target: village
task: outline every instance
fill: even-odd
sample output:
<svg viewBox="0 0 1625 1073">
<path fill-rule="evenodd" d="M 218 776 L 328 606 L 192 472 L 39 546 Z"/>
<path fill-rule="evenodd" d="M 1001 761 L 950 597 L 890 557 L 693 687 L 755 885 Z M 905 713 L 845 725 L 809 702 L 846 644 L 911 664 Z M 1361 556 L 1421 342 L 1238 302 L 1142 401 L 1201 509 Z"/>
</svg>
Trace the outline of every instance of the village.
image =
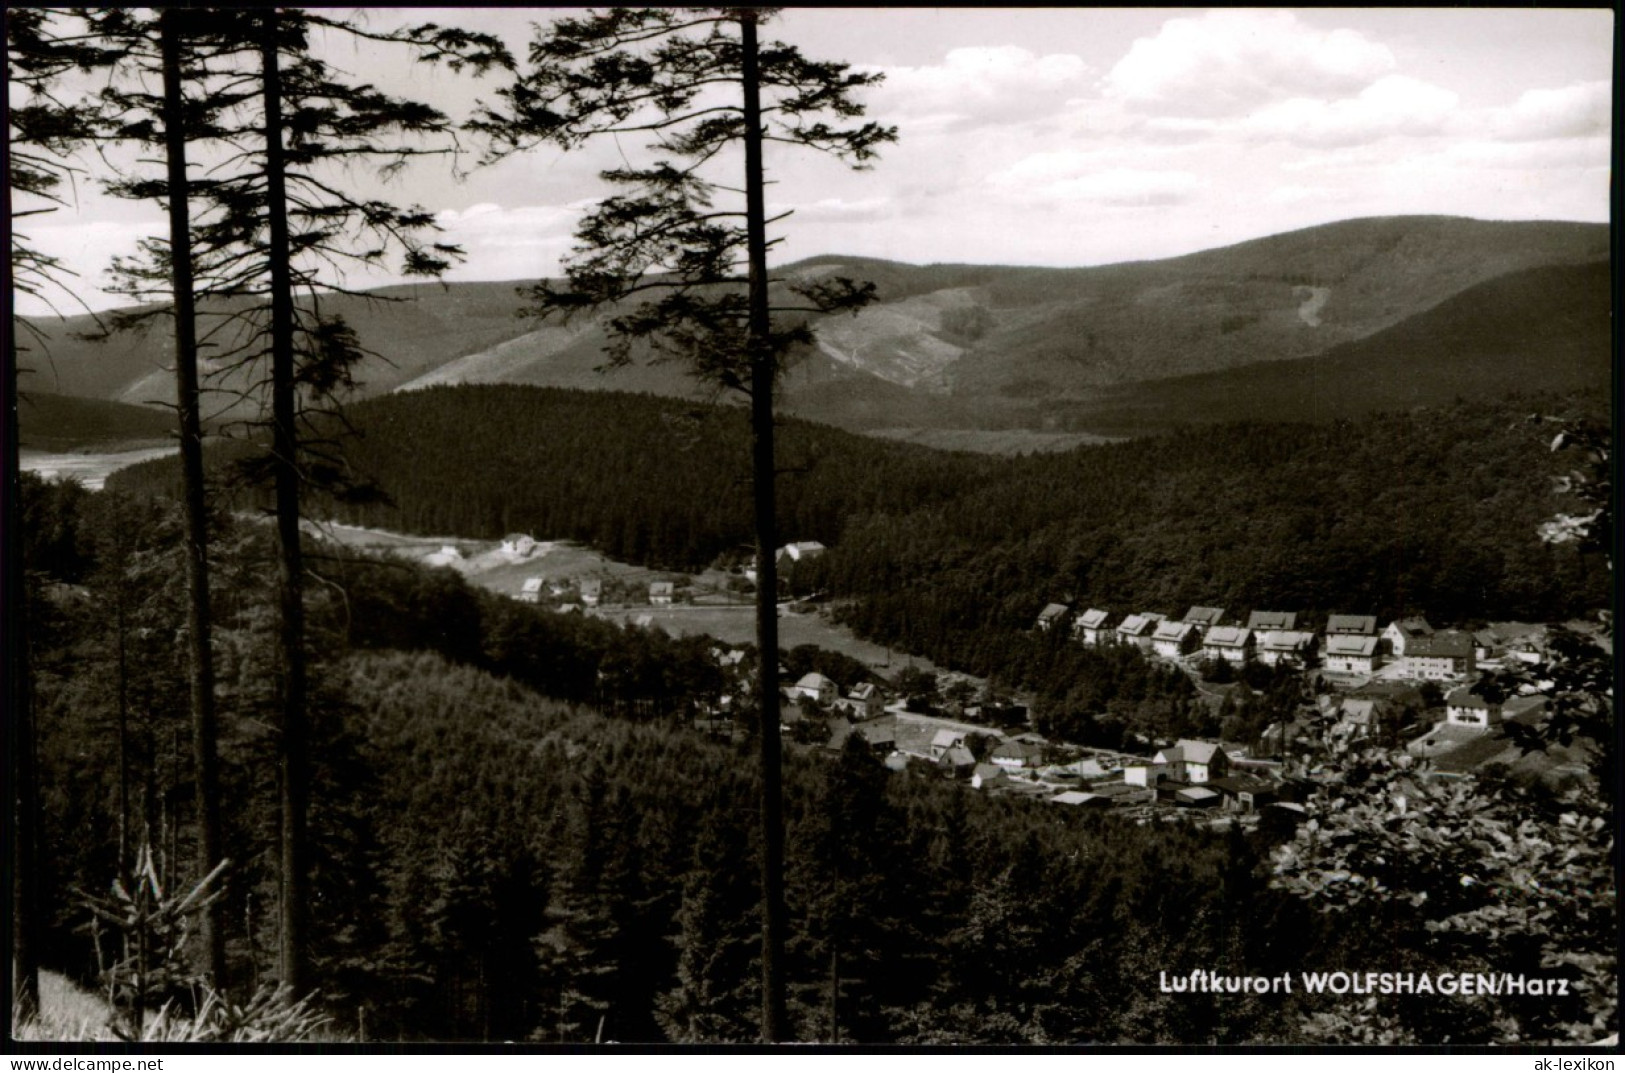
<svg viewBox="0 0 1625 1073">
<path fill-rule="evenodd" d="M 1545 659 L 1547 626 L 1515 622 L 1492 623 L 1475 630 L 1437 629 L 1421 616 L 1396 619 L 1382 627 L 1374 615 L 1333 613 L 1314 625 L 1296 611 L 1255 610 L 1234 618 L 1218 607 L 1192 606 L 1181 616 L 1146 611 L 1118 614 L 1099 608 L 1049 603 L 1033 619 L 1032 632 L 1064 631 L 1071 643 L 1094 648 L 1131 648 L 1149 660 L 1184 671 L 1210 699 L 1216 694 L 1202 685 L 1218 668 L 1281 668 L 1314 677 L 1313 702 L 1265 728 L 1256 744 L 1186 738 L 1149 742 L 1137 753 L 1045 739 L 1031 724 L 1027 707 L 1015 698 L 995 696 L 969 676 L 916 674 L 913 681 L 864 681 L 846 688 L 817 670 L 784 681 L 781 727 L 788 740 L 802 748 L 838 751 L 856 737 L 891 769 L 957 780 L 972 790 L 1083 809 L 1122 811 L 1140 821 L 1206 813 L 1210 823 L 1296 822 L 1326 769 L 1325 742 L 1400 744 L 1438 777 L 1460 777 L 1491 761 L 1514 762 L 1519 756 L 1500 732 L 1506 722 L 1532 723 L 1544 714 L 1544 699 L 1533 691 L 1501 698 L 1474 691 L 1480 672 L 1540 664 Z M 567 612 L 595 613 L 613 602 L 632 626 L 652 627 L 656 612 L 714 604 L 721 589 L 662 578 L 634 584 L 630 578 L 566 578 L 537 576 L 522 579 L 513 598 Z M 697 702 L 694 728 L 724 739 L 745 733 L 732 717 L 753 673 L 745 649 L 719 643 L 712 653 L 731 685 L 722 695 Z M 782 575 L 828 550 L 816 541 L 787 544 L 775 556 Z M 521 565 L 542 545 L 523 534 L 511 534 L 494 553 Z M 778 605 L 781 617 L 817 612 L 817 599 L 785 599 Z M 749 562 L 738 572 L 751 584 L 756 572 Z"/>
</svg>

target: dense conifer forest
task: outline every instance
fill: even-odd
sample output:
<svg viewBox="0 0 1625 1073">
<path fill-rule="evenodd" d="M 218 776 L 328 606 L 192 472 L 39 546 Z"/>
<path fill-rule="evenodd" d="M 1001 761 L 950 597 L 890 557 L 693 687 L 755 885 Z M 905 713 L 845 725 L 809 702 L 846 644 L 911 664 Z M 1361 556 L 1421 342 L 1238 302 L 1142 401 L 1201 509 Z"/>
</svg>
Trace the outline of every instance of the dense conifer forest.
<svg viewBox="0 0 1625 1073">
<path fill-rule="evenodd" d="M 344 555 L 312 558 L 311 601 L 315 750 L 316 985 L 335 1022 L 370 1039 L 736 1041 L 755 1036 L 757 934 L 751 742 L 717 743 L 691 728 L 697 702 L 729 688 L 708 643 L 548 611 L 476 590 L 452 571 Z M 1269 881 L 1290 827 L 1220 832 L 1184 822 L 1141 824 L 1010 798 L 989 798 L 942 779 L 892 774 L 854 744 L 841 753 L 797 746 L 786 759 L 791 1009 L 796 1039 L 902 1043 L 1341 1042 L 1371 1027 L 1336 994 L 1219 995 L 1164 992 L 1160 979 L 1205 968 L 1262 977 L 1349 966 L 1436 973 L 1442 964 L 1434 901 L 1399 898 L 1363 905 L 1360 928 Z M 191 829 L 174 638 L 184 615 L 169 579 L 180 553 L 179 515 L 166 500 L 27 480 L 27 554 L 36 601 L 50 920 L 46 958 L 94 985 L 99 957 L 81 893 L 107 887 L 123 840 L 151 842 L 167 877 L 187 858 Z M 276 897 L 270 697 L 270 543 L 262 527 L 222 513 L 215 517 L 227 854 L 234 863 L 224 914 L 235 987 L 275 972 L 260 926 Z M 1114 726 L 1049 723 L 1068 737 L 1205 731 L 1187 679 L 1127 653 L 1091 654 L 1055 636 L 1029 637 L 1013 612 L 1001 674 L 1033 680 Z M 1130 504 L 1158 502 L 1132 475 L 1151 476 L 1126 450 L 996 462 L 876 444 L 971 534 L 999 534 L 1023 523 L 1057 525 L 1055 503 L 1031 504 L 1007 523 L 972 513 L 951 473 L 996 499 L 1005 480 L 1043 495 L 1102 503 L 1085 473 Z M 1421 996 L 1380 1017 L 1375 1040 L 1499 1040 L 1510 1017 L 1534 1033 L 1590 1031 L 1596 998 L 1577 991 L 1560 1001 Z M 867 442 L 829 434 L 834 445 L 818 458 L 830 487 L 893 503 Z M 1452 971 L 1537 969 L 1541 949 L 1456 942 L 1448 948 Z M 910 569 L 896 580 L 929 594 L 930 510 L 919 511 L 914 554 L 900 537 L 887 545 Z M 1511 456 L 1517 430 L 1505 414 L 1483 416 L 1482 457 Z M 993 548 L 958 565 L 986 564 L 985 586 L 1012 583 L 1014 554 Z M 1396 418 L 1379 433 L 1413 437 L 1411 458 L 1440 459 L 1416 419 Z M 873 489 L 835 479 L 842 448 L 868 460 Z M 850 678 L 857 670 L 799 651 L 784 656 L 794 673 L 817 665 Z M 1218 487 L 1258 509 L 1271 500 L 1239 478 Z M 1576 921 L 1574 949 L 1588 949 L 1612 924 Z M 874 513 L 833 535 L 838 547 L 890 517 Z M 1238 429 L 1229 444 L 1282 439 L 1280 430 Z M 1242 456 L 1265 473 L 1284 450 L 1262 447 Z M 830 554 L 828 584 L 861 558 Z M 1558 807 L 1538 797 L 1516 807 L 1526 817 Z"/>
<path fill-rule="evenodd" d="M 1295 610 L 1312 622 L 1332 613 L 1424 614 L 1437 624 L 1471 624 L 1499 618 L 1556 622 L 1607 605 L 1611 579 L 1603 557 L 1540 542 L 1534 531 L 1554 506 L 1551 478 L 1561 470 L 1531 412 L 1586 413 L 1587 396 L 1534 397 L 1365 417 L 1331 425 L 1247 423 L 1018 458 L 991 458 L 878 441 L 799 421 L 784 421 L 780 526 L 787 539 L 822 540 L 832 551 L 794 572 L 798 591 L 824 591 L 840 601 L 841 616 L 861 634 L 949 666 L 1040 690 L 1078 679 L 1055 661 L 1086 658 L 1026 635 L 1038 610 L 1049 602 L 1180 615 L 1189 605 Z M 643 396 L 470 385 L 390 396 L 356 405 L 349 454 L 355 472 L 376 481 L 391 503 L 331 508 L 341 520 L 413 532 L 492 538 L 517 529 L 545 539 L 577 539 L 628 562 L 688 570 L 744 557 L 749 521 L 744 414 Z M 158 490 L 171 484 L 173 467 L 157 461 L 117 474 L 112 486 Z"/>
<path fill-rule="evenodd" d="M 328 563 L 313 623 L 327 653 L 317 672 L 317 972 L 324 1003 L 344 1024 L 379 1039 L 748 1040 L 753 1030 L 751 816 L 748 747 L 710 743 L 670 717 L 715 669 L 701 646 L 477 595 L 451 573 L 352 560 Z M 856 748 L 839 755 L 795 754 L 788 769 L 793 1005 L 799 1038 L 916 1042 L 1026 1042 L 1285 1039 L 1300 1012 L 1295 1003 L 1203 1000 L 1157 993 L 1156 972 L 1228 959 L 1260 972 L 1294 968 L 1307 940 L 1332 951 L 1359 940 L 1319 926 L 1305 905 L 1263 888 L 1259 844 L 1182 827 L 1142 828 L 967 794 L 952 784 L 895 777 Z M 162 576 L 176 549 L 177 518 L 162 504 L 29 482 L 41 597 L 42 770 L 48 801 L 49 960 L 95 980 L 96 948 L 78 892 L 103 889 L 113 874 L 115 837 L 152 837 L 165 876 L 187 853 L 185 765 L 174 750 L 183 726 L 165 643 L 181 618 Z M 230 957 L 244 976 L 272 971 L 251 925 L 275 898 L 265 705 L 264 534 L 223 522 L 223 775 L 231 810 Z"/>
</svg>

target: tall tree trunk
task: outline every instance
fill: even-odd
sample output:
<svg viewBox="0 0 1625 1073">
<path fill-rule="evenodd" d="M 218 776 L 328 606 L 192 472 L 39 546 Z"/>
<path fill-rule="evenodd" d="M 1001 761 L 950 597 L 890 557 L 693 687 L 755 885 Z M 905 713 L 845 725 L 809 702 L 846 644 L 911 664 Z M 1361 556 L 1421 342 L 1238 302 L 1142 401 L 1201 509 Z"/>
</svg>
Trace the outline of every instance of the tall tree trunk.
<svg viewBox="0 0 1625 1073">
<path fill-rule="evenodd" d="M 221 832 L 214 677 L 211 646 L 212 626 L 207 555 L 207 521 L 202 450 L 195 301 L 191 256 L 186 144 L 181 64 L 180 9 L 165 9 L 160 13 L 166 150 L 168 170 L 170 246 L 174 303 L 177 406 L 186 518 L 190 694 L 197 821 L 196 866 L 199 878 L 210 875 L 221 861 Z M 198 970 L 217 991 L 225 987 L 225 949 L 218 902 L 210 902 L 201 910 Z"/>
<path fill-rule="evenodd" d="M 4 553 L 5 650 L 13 655 L 7 673 L 7 749 L 10 760 L 10 802 L 12 817 L 12 1006 L 21 1021 L 32 1017 L 39 1010 L 39 929 L 41 925 L 39 830 L 40 812 L 33 685 L 30 663 L 25 564 L 22 559 L 22 512 L 20 500 L 17 367 L 18 354 L 15 331 L 7 331 L 5 380 L 6 474 L 4 526 L 0 530 Z M 8 288 L 6 324 L 15 326 L 14 292 Z M 6 199 L 9 219 L 10 193 Z"/>
<path fill-rule="evenodd" d="M 746 8 L 741 15 L 742 68 L 744 105 L 749 319 L 747 343 L 750 363 L 753 484 L 757 554 L 757 626 L 761 764 L 762 1015 L 761 1034 L 766 1043 L 786 1040 L 786 993 L 783 960 L 786 938 L 783 880 L 784 848 L 778 660 L 774 403 L 777 357 L 772 348 L 766 260 L 766 228 L 756 13 Z"/>
<path fill-rule="evenodd" d="M 266 151 L 266 190 L 269 237 L 271 377 L 276 529 L 278 550 L 279 632 L 282 720 L 280 739 L 281 848 L 280 967 L 282 982 L 301 995 L 308 987 L 307 915 L 308 911 L 308 811 L 309 791 L 302 551 L 300 543 L 298 445 L 294 350 L 295 329 L 282 124 L 277 12 L 264 14 L 262 49 Z"/>
</svg>

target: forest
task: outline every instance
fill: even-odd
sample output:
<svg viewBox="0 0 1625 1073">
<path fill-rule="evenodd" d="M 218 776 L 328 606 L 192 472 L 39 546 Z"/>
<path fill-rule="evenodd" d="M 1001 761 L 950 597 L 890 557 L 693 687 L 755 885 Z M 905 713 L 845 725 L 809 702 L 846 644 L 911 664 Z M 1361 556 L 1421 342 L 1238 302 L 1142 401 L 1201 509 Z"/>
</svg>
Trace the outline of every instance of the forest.
<svg viewBox="0 0 1625 1073">
<path fill-rule="evenodd" d="M 1612 585 L 1604 556 L 1541 542 L 1535 530 L 1561 500 L 1551 493 L 1563 461 L 1551 458 L 1532 413 L 1592 415 L 1595 401 L 1583 395 L 1523 396 L 1315 425 L 1248 423 L 1196 429 L 1121 443 L 1009 459 L 945 452 L 867 438 L 796 420 L 782 421 L 780 530 L 789 539 L 822 541 L 831 552 L 799 567 L 789 581 L 799 593 L 825 591 L 860 634 L 962 670 L 1034 689 L 1078 675 L 1049 669 L 1051 647 L 1026 635 L 1038 610 L 1049 602 L 1176 615 L 1193 605 L 1220 606 L 1236 617 L 1258 608 L 1295 609 L 1310 625 L 1333 613 L 1428 616 L 1435 624 L 1469 626 L 1496 619 L 1562 621 L 1606 606 Z M 338 520 L 416 533 L 496 538 L 517 529 L 544 539 L 576 539 L 624 561 L 676 570 L 738 564 L 749 552 L 746 426 L 742 412 L 644 396 L 505 386 L 461 386 L 386 396 L 351 407 L 347 456 L 355 471 L 387 493 L 388 501 L 325 507 Z M 180 478 L 172 460 L 121 470 L 112 488 L 174 491 Z"/>
<path fill-rule="evenodd" d="M 314 873 L 319 902 L 313 971 L 323 1008 L 350 1038 L 545 1042 L 750 1040 L 754 1033 L 756 934 L 751 743 L 719 744 L 689 730 L 689 702 L 723 688 L 707 644 L 560 614 L 475 591 L 451 571 L 347 557 L 313 561 Z M 969 792 L 948 780 L 893 775 L 859 747 L 839 753 L 795 748 L 786 755 L 790 1010 L 796 1039 L 877 1043 L 1298 1042 L 1345 1039 L 1351 1028 L 1337 997 L 1164 994 L 1157 975 L 1206 968 L 1272 976 L 1320 965 L 1436 972 L 1442 947 L 1425 902 L 1387 902 L 1359 929 L 1270 883 L 1271 860 L 1291 828 L 1222 833 L 1187 824 L 1145 826 Z M 107 889 L 122 841 L 150 841 L 166 884 L 184 874 L 193 830 L 173 637 L 185 618 L 169 579 L 184 546 L 173 502 L 29 480 L 29 550 L 37 594 L 41 772 L 47 798 L 48 962 L 95 982 L 98 944 L 82 893 Z M 271 656 L 266 527 L 217 513 L 222 787 L 229 805 L 224 855 L 233 863 L 222 917 L 232 978 L 241 987 L 276 971 L 257 922 L 275 898 L 275 792 L 264 664 Z M 1592 1016 L 1579 991 L 1568 1001 L 1434 997 L 1397 1005 L 1382 1029 L 1396 1039 L 1494 1040 L 1510 1016 L 1528 1033 L 1560 1033 Z M 1508 971 L 1539 955 L 1463 945 L 1452 969 Z M 184 973 L 152 980 L 152 1002 L 184 990 Z"/>
<path fill-rule="evenodd" d="M 814 343 L 813 317 L 858 312 L 877 298 L 873 283 L 832 273 L 775 281 L 764 147 L 866 168 L 897 136 L 857 96 L 881 76 L 758 37 L 769 10 L 632 8 L 538 24 L 523 62 L 495 37 L 435 23 L 379 27 L 333 9 L 16 9 L 6 15 L 13 220 L 66 207 L 88 161 L 104 194 L 138 203 L 168 227 L 110 262 L 113 289 L 132 304 L 94 318 L 108 338 L 158 324 L 172 347 L 174 460 L 131 470 L 96 492 L 20 472 L 16 424 L 8 424 L 4 581 L 13 1019 L 40 1039 L 82 1039 L 89 1025 L 46 1025 L 39 977 L 53 969 L 102 997 L 110 1034 L 134 1041 L 182 1020 L 196 1041 L 305 1039 L 318 1017 L 332 1041 L 1052 1043 L 1588 1042 L 1617 1029 L 1611 806 L 1612 700 L 1598 654 L 1558 631 L 1550 664 L 1523 677 L 1553 701 L 1522 747 L 1577 740 L 1590 765 L 1559 785 L 1525 784 L 1499 769 L 1448 781 L 1386 748 L 1326 741 L 1295 758 L 1301 808 L 1255 824 L 1104 815 L 972 793 L 931 770 L 895 774 L 853 736 L 841 750 L 782 740 L 780 668 L 859 672 L 834 656 L 779 648 L 775 547 L 815 539 L 834 549 L 786 578 L 793 595 L 820 596 L 862 634 L 1037 694 L 1039 727 L 1095 742 L 1212 731 L 1187 678 L 1127 653 L 1092 654 L 1029 627 L 1045 602 L 1295 608 L 1312 622 L 1329 612 L 1560 619 L 1607 603 L 1612 546 L 1607 447 L 1586 430 L 1586 398 L 1527 396 L 1312 426 L 1242 423 L 1041 457 L 985 458 L 875 441 L 777 417 L 785 366 Z M 658 353 L 738 407 L 506 387 L 429 390 L 349 405 L 372 344 L 325 299 L 369 273 L 438 280 L 464 258 L 429 209 L 386 201 L 375 179 L 458 158 L 570 152 L 590 140 L 620 144 L 624 167 L 598 176 L 614 193 L 586 206 L 560 276 L 525 289 L 528 318 L 600 317 L 609 366 Z M 710 643 L 513 602 L 421 564 L 335 551 L 304 537 L 313 517 L 479 538 L 523 529 L 666 570 L 757 562 L 756 653 L 728 668 Z M 1172 992 L 1161 980 L 1213 966 L 1261 979 L 1309 968 L 1519 974 L 1564 980 L 1563 995 L 1436 995 L 1352 1008 L 1342 995 Z M 463 115 L 381 92 L 330 61 L 330 41 L 497 82 Z M 19 295 L 74 299 L 69 268 L 13 230 L 10 261 Z M 6 402 L 16 413 L 20 356 L 49 357 L 48 334 L 7 334 Z M 242 404 L 228 439 L 203 423 L 211 387 Z M 715 741 L 694 725 L 728 697 L 741 740 Z M 1564 443 L 1582 448 L 1593 469 L 1562 471 Z M 1269 704 L 1293 701 L 1285 680 L 1260 682 Z"/>
</svg>

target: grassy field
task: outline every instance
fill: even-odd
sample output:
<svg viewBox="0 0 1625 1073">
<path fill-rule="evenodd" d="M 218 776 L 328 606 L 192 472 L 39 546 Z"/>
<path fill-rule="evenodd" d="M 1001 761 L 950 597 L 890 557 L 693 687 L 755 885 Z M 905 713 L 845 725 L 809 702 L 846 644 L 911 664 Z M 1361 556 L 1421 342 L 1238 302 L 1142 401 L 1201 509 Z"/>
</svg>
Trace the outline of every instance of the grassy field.
<svg viewBox="0 0 1625 1073">
<path fill-rule="evenodd" d="M 641 617 L 675 635 L 707 634 L 727 644 L 755 643 L 754 604 L 682 603 L 669 607 L 654 607 L 640 602 L 616 603 L 615 592 L 639 594 L 651 580 L 671 580 L 697 600 L 749 599 L 723 593 L 729 577 L 714 571 L 695 576 L 646 569 L 612 560 L 586 547 L 569 542 L 538 541 L 532 554 L 519 558 L 506 554 L 491 542 L 449 537 L 424 537 L 329 523 L 309 526 L 324 539 L 355 548 L 398 554 L 417 561 L 451 547 L 461 556 L 446 563 L 476 585 L 507 596 L 518 596 L 526 579 L 567 582 L 591 578 L 604 580 L 606 606 L 588 612 L 617 622 L 637 622 Z M 942 670 L 924 659 L 909 656 L 863 640 L 819 614 L 780 614 L 780 647 L 787 649 L 808 643 L 853 657 L 888 677 L 911 663 L 933 674 Z"/>
<path fill-rule="evenodd" d="M 932 673 L 941 673 L 941 669 L 921 657 L 912 657 L 863 640 L 819 614 L 781 613 L 779 620 L 780 647 L 787 650 L 807 643 L 847 655 L 864 663 L 883 675 L 891 676 L 910 664 Z M 593 614 L 620 622 L 635 622 L 647 615 L 651 623 L 675 635 L 707 634 L 727 644 L 755 643 L 755 618 L 752 606 L 742 605 L 735 607 L 676 606 L 667 609 L 641 606 L 596 609 Z"/>
</svg>

